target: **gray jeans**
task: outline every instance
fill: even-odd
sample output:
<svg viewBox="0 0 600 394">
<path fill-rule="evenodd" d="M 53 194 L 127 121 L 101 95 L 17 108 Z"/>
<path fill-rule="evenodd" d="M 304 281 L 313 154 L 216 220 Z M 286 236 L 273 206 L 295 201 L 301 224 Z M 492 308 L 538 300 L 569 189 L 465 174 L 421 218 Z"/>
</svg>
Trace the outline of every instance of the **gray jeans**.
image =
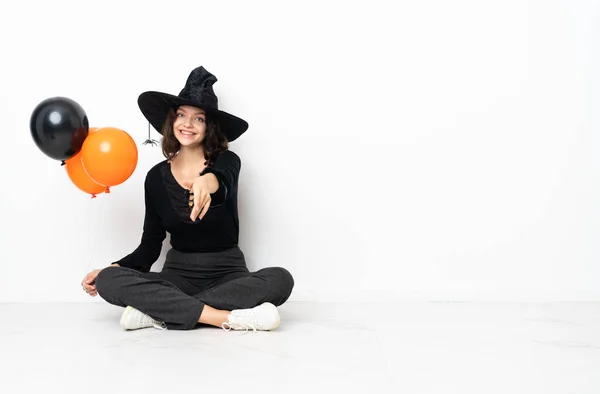
<svg viewBox="0 0 600 394">
<path fill-rule="evenodd" d="M 290 297 L 294 284 L 293 276 L 285 269 L 280 267 L 264 268 L 255 272 L 249 272 L 242 251 L 237 247 L 222 252 L 208 253 L 182 253 L 172 249 L 168 252 L 162 272 L 152 272 L 144 273 L 129 268 L 112 266 L 104 269 L 97 275 L 96 286 L 99 295 L 110 304 L 123 307 L 131 306 L 166 324 L 168 329 L 187 330 L 195 327 L 205 305 L 222 310 L 242 309 L 251 308 L 265 302 L 270 302 L 277 306 L 281 305 Z"/>
</svg>

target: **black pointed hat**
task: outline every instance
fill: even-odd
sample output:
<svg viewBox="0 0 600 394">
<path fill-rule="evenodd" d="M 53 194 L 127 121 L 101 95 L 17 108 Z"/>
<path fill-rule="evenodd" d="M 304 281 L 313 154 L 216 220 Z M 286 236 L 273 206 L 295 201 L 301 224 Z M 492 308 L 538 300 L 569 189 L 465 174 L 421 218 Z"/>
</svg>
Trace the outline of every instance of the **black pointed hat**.
<svg viewBox="0 0 600 394">
<path fill-rule="evenodd" d="M 171 109 L 176 109 L 182 105 L 188 105 L 202 108 L 209 116 L 218 122 L 228 141 L 234 141 L 248 129 L 248 124 L 245 120 L 221 110 L 218 107 L 218 99 L 213 89 L 213 84 L 217 82 L 217 78 L 201 66 L 193 70 L 190 74 L 183 89 L 181 91 L 178 96 L 166 93 L 154 91 L 148 91 L 141 94 L 138 99 L 138 104 L 142 113 L 154 128 L 161 134 L 167 113 Z"/>
</svg>

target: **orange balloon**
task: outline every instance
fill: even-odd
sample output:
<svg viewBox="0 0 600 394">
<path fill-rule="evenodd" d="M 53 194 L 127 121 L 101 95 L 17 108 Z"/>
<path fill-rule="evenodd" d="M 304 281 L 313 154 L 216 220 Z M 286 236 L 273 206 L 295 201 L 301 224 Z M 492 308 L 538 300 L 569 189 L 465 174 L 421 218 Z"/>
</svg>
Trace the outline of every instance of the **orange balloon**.
<svg viewBox="0 0 600 394">
<path fill-rule="evenodd" d="M 98 194 L 105 192 L 105 186 L 97 183 L 88 176 L 83 167 L 81 157 L 82 159 L 82 154 L 80 150 L 77 154 L 65 161 L 65 166 L 67 174 L 70 179 L 75 186 L 85 193 L 91 194 L 93 199 Z M 89 127 L 89 133 L 93 132 L 96 128 Z"/>
<path fill-rule="evenodd" d="M 137 165 L 138 159 L 138 151 L 135 142 L 130 135 L 123 130 L 112 127 L 97 128 L 93 133 L 88 135 L 84 142 L 81 150 L 82 156 L 82 164 L 87 175 L 97 183 L 107 186 L 105 190 L 108 194 L 110 191 L 109 187 L 118 185 L 126 181 L 133 173 Z"/>
</svg>

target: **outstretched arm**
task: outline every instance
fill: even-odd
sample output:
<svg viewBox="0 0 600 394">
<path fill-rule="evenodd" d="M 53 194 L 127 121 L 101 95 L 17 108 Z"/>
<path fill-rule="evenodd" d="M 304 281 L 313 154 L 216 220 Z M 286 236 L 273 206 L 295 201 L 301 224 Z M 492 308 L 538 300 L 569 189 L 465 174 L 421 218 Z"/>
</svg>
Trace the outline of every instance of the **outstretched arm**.
<svg viewBox="0 0 600 394">
<path fill-rule="evenodd" d="M 221 205 L 236 191 L 241 165 L 241 160 L 234 152 L 227 150 L 220 154 L 213 165 L 206 168 L 198 178 L 197 177 L 191 186 L 193 193 L 193 207 L 190 218 L 193 222 L 197 218 L 202 219 L 210 207 L 216 207 Z"/>
</svg>

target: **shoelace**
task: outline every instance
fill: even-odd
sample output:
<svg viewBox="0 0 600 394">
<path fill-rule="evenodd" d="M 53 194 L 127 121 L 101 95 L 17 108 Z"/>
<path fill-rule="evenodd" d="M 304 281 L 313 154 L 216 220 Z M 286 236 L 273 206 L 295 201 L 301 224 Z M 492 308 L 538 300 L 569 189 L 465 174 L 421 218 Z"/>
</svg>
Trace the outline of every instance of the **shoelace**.
<svg viewBox="0 0 600 394">
<path fill-rule="evenodd" d="M 258 324 L 256 320 L 255 312 L 251 309 L 246 310 L 237 310 L 231 314 L 233 321 L 233 323 L 226 322 L 222 323 L 222 328 L 229 332 L 231 329 L 240 328 L 245 329 L 245 332 L 248 332 L 251 328 L 255 333 L 257 330 Z M 242 324 L 235 321 L 239 318 L 246 320 L 250 320 L 251 322 L 246 324 Z M 224 327 L 228 325 L 228 328 Z"/>
</svg>

